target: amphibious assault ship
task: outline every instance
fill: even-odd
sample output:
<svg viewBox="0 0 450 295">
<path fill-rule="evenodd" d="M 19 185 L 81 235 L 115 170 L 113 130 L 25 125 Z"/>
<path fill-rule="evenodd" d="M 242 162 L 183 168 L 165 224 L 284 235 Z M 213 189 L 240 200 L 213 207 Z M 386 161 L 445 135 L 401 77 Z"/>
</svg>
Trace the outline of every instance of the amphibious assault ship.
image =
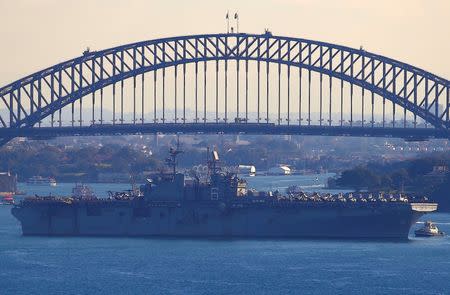
<svg viewBox="0 0 450 295">
<path fill-rule="evenodd" d="M 21 222 L 23 235 L 74 236 L 146 236 L 248 238 L 380 238 L 407 239 L 410 228 L 422 215 L 437 210 L 437 204 L 429 202 L 425 199 L 413 201 L 404 196 L 366 195 L 323 195 L 315 194 L 309 195 L 302 192 L 288 191 L 285 195 L 278 192 L 259 192 L 248 188 L 245 180 L 238 178 L 236 174 L 225 171 L 219 167 L 219 157 L 215 150 L 208 161 L 208 176 L 202 181 L 198 176 L 191 179 L 176 171 L 178 149 L 171 149 L 167 164 L 172 168 L 170 172 L 161 173 L 150 179 L 137 191 L 110 194 L 109 198 L 83 197 L 37 197 L 26 198 L 12 208 L 12 214 Z"/>
</svg>

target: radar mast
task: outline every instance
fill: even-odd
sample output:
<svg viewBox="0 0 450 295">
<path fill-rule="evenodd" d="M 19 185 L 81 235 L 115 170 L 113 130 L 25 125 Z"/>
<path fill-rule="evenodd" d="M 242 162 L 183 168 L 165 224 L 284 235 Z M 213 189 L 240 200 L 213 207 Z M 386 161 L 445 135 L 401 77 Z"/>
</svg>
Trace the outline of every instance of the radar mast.
<svg viewBox="0 0 450 295">
<path fill-rule="evenodd" d="M 177 156 L 184 152 L 180 149 L 180 145 L 179 136 L 177 136 L 177 144 L 176 148 L 170 147 L 169 152 L 169 158 L 166 159 L 166 165 L 172 168 L 172 172 L 174 178 L 176 174 L 176 168 L 178 163 L 177 160 Z"/>
</svg>

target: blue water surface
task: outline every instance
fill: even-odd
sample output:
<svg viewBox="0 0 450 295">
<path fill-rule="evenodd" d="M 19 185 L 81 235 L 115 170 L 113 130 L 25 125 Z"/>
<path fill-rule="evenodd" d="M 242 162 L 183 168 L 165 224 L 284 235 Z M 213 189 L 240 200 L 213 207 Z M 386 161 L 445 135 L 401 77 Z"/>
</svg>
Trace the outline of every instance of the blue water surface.
<svg viewBox="0 0 450 295">
<path fill-rule="evenodd" d="M 416 238 L 411 235 L 409 242 L 337 240 L 219 240 L 197 239 L 123 238 L 51 237 L 22 237 L 19 223 L 10 215 L 10 206 L 0 206 L 0 294 L 450 294 L 450 238 Z M 422 220 L 433 219 L 442 231 L 450 232 L 450 214 L 439 213 L 429 215 Z"/>
</svg>

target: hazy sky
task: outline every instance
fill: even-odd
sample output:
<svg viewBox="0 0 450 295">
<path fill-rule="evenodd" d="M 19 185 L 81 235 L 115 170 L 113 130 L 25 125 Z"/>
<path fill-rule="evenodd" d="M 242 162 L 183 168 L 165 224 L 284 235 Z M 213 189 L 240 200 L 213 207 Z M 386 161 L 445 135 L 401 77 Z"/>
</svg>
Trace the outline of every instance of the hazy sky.
<svg viewBox="0 0 450 295">
<path fill-rule="evenodd" d="M 385 55 L 421 67 L 450 80 L 450 0 L 382 0 L 372 1 L 350 0 L 335 1 L 293 0 L 239 0 L 218 1 L 208 0 L 166 0 L 162 1 L 126 0 L 0 0 L 0 33 L 1 37 L 0 56 L 0 86 L 48 66 L 79 55 L 88 46 L 97 50 L 131 42 L 167 36 L 202 33 L 224 32 L 226 28 L 224 17 L 227 10 L 239 12 L 241 32 L 260 33 L 268 26 L 274 34 L 315 39 L 356 47 L 363 45 L 366 50 Z"/>
</svg>

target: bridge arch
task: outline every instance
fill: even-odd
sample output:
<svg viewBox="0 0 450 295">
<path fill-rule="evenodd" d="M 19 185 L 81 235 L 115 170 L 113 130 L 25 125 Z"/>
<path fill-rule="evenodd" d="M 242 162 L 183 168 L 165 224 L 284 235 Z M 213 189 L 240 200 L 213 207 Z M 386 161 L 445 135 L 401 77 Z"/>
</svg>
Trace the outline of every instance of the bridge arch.
<svg viewBox="0 0 450 295">
<path fill-rule="evenodd" d="M 272 63 L 300 68 L 344 81 L 378 95 L 420 118 L 437 129 L 442 130 L 449 134 L 450 129 L 449 110 L 450 82 L 429 72 L 401 62 L 363 50 L 317 41 L 295 38 L 276 36 L 267 33 L 262 35 L 246 34 L 220 34 L 185 36 L 159 39 L 135 43 L 95 52 L 86 52 L 81 56 L 40 71 L 0 88 L 0 103 L 8 112 L 0 114 L 0 133 L 7 129 L 31 128 L 64 107 L 89 95 L 129 78 L 134 78 L 145 73 L 179 65 L 212 61 L 254 61 L 260 63 Z M 369 127 L 374 127 L 373 105 L 372 115 Z"/>
</svg>

